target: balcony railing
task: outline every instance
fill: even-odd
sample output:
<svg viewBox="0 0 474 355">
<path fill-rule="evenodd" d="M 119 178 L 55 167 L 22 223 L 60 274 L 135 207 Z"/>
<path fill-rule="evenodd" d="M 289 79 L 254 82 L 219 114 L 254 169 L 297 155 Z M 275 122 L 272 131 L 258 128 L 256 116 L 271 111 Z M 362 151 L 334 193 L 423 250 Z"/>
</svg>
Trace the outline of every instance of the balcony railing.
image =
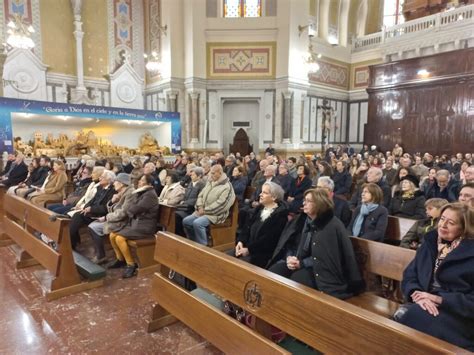
<svg viewBox="0 0 474 355">
<path fill-rule="evenodd" d="M 353 47 L 353 51 L 360 51 L 370 49 L 393 39 L 413 34 L 430 31 L 438 31 L 447 26 L 451 26 L 454 24 L 474 23 L 474 5 L 468 5 L 452 10 L 424 17 L 397 25 L 385 28 L 380 32 L 364 36 L 354 39 L 352 47 Z"/>
</svg>

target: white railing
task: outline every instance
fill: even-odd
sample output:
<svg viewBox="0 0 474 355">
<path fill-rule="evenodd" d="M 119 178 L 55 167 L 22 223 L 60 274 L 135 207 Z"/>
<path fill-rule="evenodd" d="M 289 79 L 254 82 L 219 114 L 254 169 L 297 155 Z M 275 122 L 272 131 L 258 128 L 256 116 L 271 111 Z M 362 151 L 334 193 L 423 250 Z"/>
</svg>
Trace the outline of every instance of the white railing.
<svg viewBox="0 0 474 355">
<path fill-rule="evenodd" d="M 470 5 L 466 6 L 463 6 L 456 9 L 424 17 L 397 25 L 385 28 L 380 32 L 364 36 L 354 39 L 353 44 L 353 51 L 359 51 L 369 49 L 387 41 L 407 35 L 414 34 L 426 31 L 438 31 L 446 26 L 451 26 L 455 24 L 473 23 L 474 19 L 474 5 Z"/>
</svg>

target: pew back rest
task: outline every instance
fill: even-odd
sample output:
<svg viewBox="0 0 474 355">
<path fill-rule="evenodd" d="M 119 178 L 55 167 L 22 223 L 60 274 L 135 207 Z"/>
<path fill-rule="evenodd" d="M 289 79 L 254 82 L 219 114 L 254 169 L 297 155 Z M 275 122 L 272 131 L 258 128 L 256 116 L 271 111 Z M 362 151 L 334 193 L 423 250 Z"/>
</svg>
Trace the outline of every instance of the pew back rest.
<svg viewBox="0 0 474 355">
<path fill-rule="evenodd" d="M 52 221 L 48 219 L 55 214 L 53 212 L 32 204 L 17 196 L 5 195 L 6 216 L 11 217 L 24 227 L 24 228 L 28 226 L 34 230 L 44 234 L 57 243 L 61 243 L 62 233 L 63 230 L 68 227 L 69 221 L 65 219 L 56 219 Z"/>
<path fill-rule="evenodd" d="M 382 276 L 397 281 L 401 281 L 403 277 L 403 273 L 405 269 L 415 256 L 415 251 L 365 239 L 354 237 L 351 238 L 355 253 L 362 271 Z"/>
<path fill-rule="evenodd" d="M 409 230 L 417 221 L 413 219 L 411 219 L 400 217 L 392 216 L 388 215 L 388 222 L 386 231 L 385 236 L 385 240 L 389 242 L 399 244 L 403 237 Z"/>
<path fill-rule="evenodd" d="M 167 232 L 159 232 L 154 257 L 161 264 L 193 280 L 202 287 L 242 307 L 264 321 L 275 326 L 320 351 L 332 353 L 353 353 L 355 348 L 359 353 L 426 353 L 459 353 L 459 348 L 352 305 L 309 288 L 242 261 Z M 179 319 L 186 319 L 193 310 L 192 297 L 188 303 L 176 307 L 174 292 L 183 292 L 163 275 L 155 274 L 153 295 L 165 309 L 173 309 L 173 314 Z M 210 325 L 203 320 L 195 330 L 199 333 L 210 326 L 219 333 L 219 324 Z M 233 353 L 235 349 L 226 347 L 224 341 L 222 351 Z M 206 319 L 206 314 L 198 314 L 199 318 Z M 232 338 L 232 333 L 227 333 L 228 338 Z"/>
<path fill-rule="evenodd" d="M 166 231 L 174 233 L 175 231 L 175 218 L 176 208 L 172 206 L 161 204 L 159 205 L 158 218 L 158 224 L 163 227 L 164 227 Z"/>
</svg>

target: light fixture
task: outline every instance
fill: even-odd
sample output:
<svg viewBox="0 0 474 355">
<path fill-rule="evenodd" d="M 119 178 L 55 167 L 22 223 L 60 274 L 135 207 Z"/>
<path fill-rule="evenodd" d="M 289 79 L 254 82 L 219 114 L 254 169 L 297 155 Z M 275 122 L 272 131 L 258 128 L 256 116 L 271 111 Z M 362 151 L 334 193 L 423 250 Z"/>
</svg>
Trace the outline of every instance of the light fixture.
<svg viewBox="0 0 474 355">
<path fill-rule="evenodd" d="M 34 28 L 30 25 L 24 23 L 19 15 L 15 14 L 13 18 L 7 25 L 8 30 L 7 31 L 8 36 L 6 43 L 6 49 L 8 50 L 16 48 L 25 49 L 31 49 L 35 47 L 35 44 L 31 38 L 31 34 L 35 32 Z"/>
<path fill-rule="evenodd" d="M 332 45 L 333 46 L 339 45 L 338 44 L 339 42 L 337 36 L 333 34 L 329 34 L 327 39 L 328 43 Z"/>
<path fill-rule="evenodd" d="M 308 48 L 308 54 L 306 58 L 306 63 L 308 71 L 308 75 L 309 74 L 315 73 L 319 71 L 320 67 L 317 61 L 318 58 L 322 58 L 320 54 L 316 54 L 313 52 L 313 48 L 311 44 L 310 44 Z"/>
<path fill-rule="evenodd" d="M 430 74 L 428 70 L 425 69 L 421 69 L 417 71 L 417 75 L 423 78 L 425 78 L 429 76 Z"/>
<path fill-rule="evenodd" d="M 307 28 L 308 36 L 308 37 L 312 38 L 316 36 L 317 35 L 317 31 L 315 23 L 311 22 L 307 25 L 303 26 L 299 25 L 298 27 L 299 37 Z"/>
<path fill-rule="evenodd" d="M 151 51 L 151 55 L 144 54 L 144 58 L 146 59 L 146 64 L 145 66 L 148 71 L 154 73 L 160 73 L 162 69 L 162 65 L 159 54 L 155 51 Z"/>
</svg>

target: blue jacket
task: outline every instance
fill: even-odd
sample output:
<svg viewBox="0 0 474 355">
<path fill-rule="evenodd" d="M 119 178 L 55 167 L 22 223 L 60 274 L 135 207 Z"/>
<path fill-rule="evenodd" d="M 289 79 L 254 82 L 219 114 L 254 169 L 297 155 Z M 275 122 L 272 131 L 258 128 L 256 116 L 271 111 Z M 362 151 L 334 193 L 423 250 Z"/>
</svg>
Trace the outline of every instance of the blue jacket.
<svg viewBox="0 0 474 355">
<path fill-rule="evenodd" d="M 439 307 L 440 314 L 436 317 L 430 315 L 416 304 L 412 304 L 402 318 L 400 322 L 406 325 L 474 352 L 474 239 L 464 239 L 457 248 L 452 251 L 439 266 L 436 275 L 442 290 L 436 293 L 444 299 Z M 438 254 L 437 247 L 437 231 L 435 230 L 425 235 L 425 240 L 418 250 L 414 259 L 405 270 L 402 282 L 402 290 L 407 301 L 411 301 L 411 294 L 417 290 L 429 292 L 433 276 L 434 264 Z"/>
</svg>

